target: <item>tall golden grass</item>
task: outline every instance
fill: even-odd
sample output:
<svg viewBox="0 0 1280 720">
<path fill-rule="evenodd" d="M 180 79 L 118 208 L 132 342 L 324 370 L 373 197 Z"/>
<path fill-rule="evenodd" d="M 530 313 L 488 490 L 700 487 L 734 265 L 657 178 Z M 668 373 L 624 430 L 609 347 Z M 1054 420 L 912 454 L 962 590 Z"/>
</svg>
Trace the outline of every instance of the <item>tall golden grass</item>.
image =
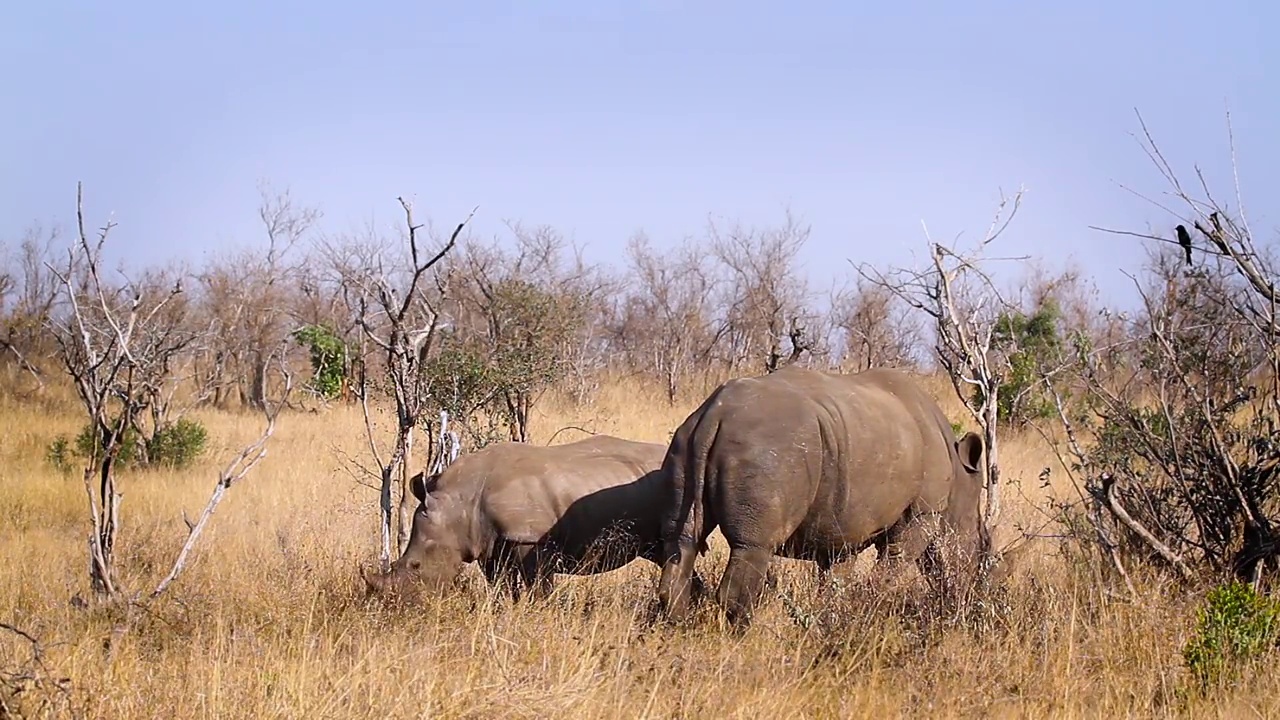
<svg viewBox="0 0 1280 720">
<path fill-rule="evenodd" d="M 345 472 L 336 452 L 363 452 L 360 414 L 344 408 L 283 416 L 266 460 L 223 502 L 186 574 L 124 634 L 112 636 L 122 610 L 72 600 L 87 595 L 86 504 L 80 474 L 61 475 L 43 457 L 58 434 L 74 435 L 83 421 L 70 397 L 51 387 L 42 401 L 0 399 L 0 619 L 40 639 L 48 677 L 69 679 L 66 693 L 28 682 L 27 692 L 3 698 L 12 706 L 56 700 L 57 713 L 93 718 L 422 718 L 985 717 L 1280 716 L 1280 680 L 1266 672 L 1246 689 L 1199 697 L 1186 693 L 1180 650 L 1193 624 L 1195 599 L 1139 577 L 1139 601 L 1115 598 L 1046 542 L 1020 564 L 1004 597 L 959 623 L 930 618 L 917 594 L 876 597 L 860 589 L 856 572 L 843 573 L 841 592 L 817 595 L 810 565 L 780 560 L 782 597 L 767 601 L 750 631 L 740 638 L 723 631 L 714 613 L 684 629 L 646 623 L 658 572 L 642 560 L 609 575 L 559 579 L 557 592 L 545 602 L 512 604 L 487 592 L 475 571 L 457 595 L 408 609 L 365 603 L 355 565 L 372 559 L 376 544 L 376 495 Z M 165 573 L 186 532 L 181 513 L 200 510 L 221 465 L 261 431 L 262 420 L 253 414 L 206 412 L 197 415 L 210 431 L 210 447 L 199 465 L 183 472 L 125 472 L 119 554 L 125 586 L 146 592 Z M 583 407 L 548 397 L 536 419 L 535 441 L 544 442 L 565 425 L 663 443 L 700 398 L 669 406 L 659 393 L 632 380 L 614 380 Z M 1064 489 L 1060 478 L 1044 489 L 1036 478 L 1057 460 L 1036 435 L 1008 437 L 1002 451 L 1005 479 L 1022 487 L 1007 493 L 1006 524 L 1036 522 L 1035 504 Z M 27 665 L 28 642 L 0 630 L 0 672 Z M 955 420 L 963 419 L 945 383 L 924 379 Z M 717 580 L 725 555 L 718 544 L 701 566 Z M 559 433 L 556 443 L 581 436 L 573 430 Z"/>
</svg>

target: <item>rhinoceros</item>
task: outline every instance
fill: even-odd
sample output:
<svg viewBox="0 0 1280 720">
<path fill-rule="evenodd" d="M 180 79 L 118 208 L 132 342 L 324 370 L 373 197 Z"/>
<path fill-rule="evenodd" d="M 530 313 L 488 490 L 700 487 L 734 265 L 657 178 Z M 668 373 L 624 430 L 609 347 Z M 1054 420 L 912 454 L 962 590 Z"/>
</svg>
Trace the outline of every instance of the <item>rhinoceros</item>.
<svg viewBox="0 0 1280 720">
<path fill-rule="evenodd" d="M 689 579 L 709 533 L 718 525 L 731 551 L 716 596 L 732 627 L 745 630 L 763 589 L 774 582 L 769 566 L 774 555 L 817 562 L 821 578 L 836 562 L 875 544 L 886 572 L 895 572 L 913 560 L 936 581 L 945 549 L 958 569 L 988 546 L 987 533 L 979 515 L 985 450 L 982 436 L 969 432 L 958 440 L 938 404 L 903 371 L 883 368 L 852 374 L 841 374 L 789 366 L 765 376 L 732 380 L 720 386 L 687 418 L 672 437 L 662 470 L 670 488 L 663 526 L 664 560 L 658 595 L 659 609 L 672 621 L 683 619 L 689 611 Z M 950 529 L 950 544 L 943 548 L 938 529 Z"/>
<path fill-rule="evenodd" d="M 462 456 L 440 474 L 415 476 L 409 485 L 418 502 L 407 547 L 386 573 L 364 573 L 370 595 L 392 594 L 415 599 L 425 590 L 436 593 L 454 582 L 467 563 L 477 562 L 490 583 L 502 582 L 516 600 L 525 589 L 540 597 L 552 591 L 554 573 L 593 574 L 617 569 L 640 556 L 660 566 L 662 549 L 660 526 L 666 488 L 659 475 L 666 446 L 601 435 L 552 447 L 505 441 Z M 701 594 L 701 579 L 695 578 L 694 593 Z"/>
</svg>

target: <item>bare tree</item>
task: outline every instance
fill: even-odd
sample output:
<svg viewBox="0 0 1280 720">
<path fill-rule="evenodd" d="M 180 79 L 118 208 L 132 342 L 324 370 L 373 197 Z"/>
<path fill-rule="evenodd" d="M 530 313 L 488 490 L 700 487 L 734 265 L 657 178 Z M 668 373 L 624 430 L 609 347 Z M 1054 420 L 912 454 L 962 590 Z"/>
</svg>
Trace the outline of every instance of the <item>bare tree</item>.
<svg viewBox="0 0 1280 720">
<path fill-rule="evenodd" d="M 565 263 L 566 242 L 552 228 L 542 227 L 530 232 L 517 225 L 511 226 L 517 245 L 511 253 L 497 245 L 469 247 L 464 260 L 465 272 L 458 280 L 457 293 L 460 329 L 481 341 L 491 360 L 490 378 L 502 403 L 499 410 L 509 431 L 509 440 L 528 442 L 532 410 L 545 392 L 571 374 L 573 357 L 589 330 L 590 309 L 605 285 L 598 283 L 599 276 L 579 258 Z"/>
<path fill-rule="evenodd" d="M 104 281 L 101 274 L 102 248 L 114 223 L 102 227 L 96 243 L 90 241 L 85 231 L 79 186 L 77 192 L 78 242 L 71 248 L 65 268 L 56 271 L 70 305 L 70 317 L 52 320 L 64 364 L 90 417 L 99 445 L 83 473 L 92 522 L 90 578 L 96 595 L 113 596 L 117 591 L 114 551 L 118 532 L 120 495 L 117 491 L 115 465 L 126 432 L 152 396 L 151 390 L 162 381 L 171 360 L 192 340 L 165 310 L 183 291 L 178 283 L 166 294 L 153 298 L 128 285 L 113 288 Z"/>
<path fill-rule="evenodd" d="M 85 228 L 81 188 L 77 187 L 77 238 L 68 251 L 66 263 L 61 268 L 48 267 L 58 279 L 69 310 L 48 320 L 59 347 L 59 354 L 83 404 L 95 433 L 96 447 L 87 462 L 84 477 L 92 530 L 89 542 L 91 585 L 97 596 L 110 599 L 121 594 L 115 559 L 122 496 L 116 486 L 116 466 L 126 430 L 136 425 L 139 416 L 161 400 L 174 381 L 174 367 L 202 336 L 187 324 L 188 312 L 181 279 L 155 273 L 148 280 L 111 283 L 103 275 L 102 251 L 114 223 L 108 222 L 91 241 Z M 160 595 L 183 569 L 187 555 L 224 490 L 247 473 L 253 462 L 231 475 L 225 474 L 202 521 L 191 533 L 171 572 L 151 596 Z M 262 438 L 242 454 L 242 459 L 256 452 L 259 459 L 273 427 L 278 406 L 268 413 L 268 429 Z"/>
<path fill-rule="evenodd" d="M 222 406 L 227 400 L 228 382 L 223 376 L 228 372 L 234 373 L 234 383 L 243 404 L 261 410 L 266 406 L 266 378 L 268 358 L 295 327 L 291 320 L 292 306 L 301 300 L 299 289 L 304 285 L 303 266 L 296 254 L 299 245 L 322 215 L 318 209 L 297 204 L 288 189 L 276 194 L 266 183 L 259 185 L 260 203 L 257 213 L 268 242 L 265 250 L 248 250 L 229 255 L 211 264 L 198 276 L 204 291 L 204 307 L 221 330 L 209 357 L 204 359 L 204 372 L 216 376 L 214 402 Z"/>
<path fill-rule="evenodd" d="M 712 223 L 709 228 L 711 252 L 727 271 L 726 295 L 723 299 L 727 361 L 731 371 L 745 362 L 758 361 L 762 370 L 770 373 L 782 365 L 797 361 L 802 354 L 813 349 L 813 335 L 810 327 L 817 317 L 806 307 L 809 299 L 807 283 L 798 268 L 797 257 L 809 237 L 809 226 L 802 226 L 789 210 L 781 227 L 759 230 L 738 225 L 722 231 Z"/>
<path fill-rule="evenodd" d="M 647 236 L 640 234 L 630 240 L 628 250 L 631 275 L 631 288 L 620 304 L 614 335 L 622 350 L 630 356 L 632 366 L 638 370 L 656 375 L 662 384 L 669 403 L 674 404 L 686 378 L 696 372 L 700 365 L 704 368 L 717 339 L 715 310 L 713 300 L 717 280 L 698 249 L 687 240 L 675 251 L 660 254 L 653 249 Z"/>
<path fill-rule="evenodd" d="M 49 348 L 43 331 L 56 306 L 59 293 L 56 277 L 46 267 L 58 237 L 57 231 L 43 232 L 38 226 L 28 229 L 19 245 L 15 258 L 5 258 L 0 270 L 0 358 L 8 355 L 43 388 L 42 371 L 37 363 L 48 354 Z"/>
<path fill-rule="evenodd" d="M 379 479 L 380 535 L 380 558 L 384 571 L 396 553 L 407 544 L 415 501 L 408 485 L 413 472 L 414 432 L 432 408 L 435 378 L 430 359 L 442 326 L 448 322 L 442 308 L 450 275 L 441 263 L 454 246 L 476 210 L 467 217 L 435 251 L 428 251 L 423 242 L 423 225 L 415 221 L 411 202 L 398 197 L 405 216 L 408 250 L 407 267 L 387 259 L 378 240 L 366 245 L 328 246 L 328 251 L 361 334 L 356 393 L 363 408 L 368 442 Z M 371 410 L 377 373 L 381 375 L 395 408 L 395 435 L 388 455 L 377 440 Z M 398 505 L 395 495 L 398 480 Z"/>
<path fill-rule="evenodd" d="M 833 325 L 843 333 L 844 349 L 841 365 L 848 370 L 859 371 L 875 367 L 894 367 L 910 370 L 919 366 L 918 352 L 923 342 L 923 328 L 912 308 L 891 291 L 859 276 L 854 287 L 840 292 L 832 301 Z"/>
<path fill-rule="evenodd" d="M 1001 236 L 1019 209 L 1023 193 L 1021 189 L 1011 198 L 1002 197 L 992 224 L 974 249 L 962 253 L 932 239 L 925 229 L 931 263 L 924 269 L 896 269 L 883 273 L 865 264 L 855 266 L 860 274 L 870 282 L 889 291 L 929 318 L 933 326 L 936 358 L 950 379 L 956 395 L 982 430 L 986 451 L 986 484 L 982 523 L 987 554 L 992 554 L 991 535 L 1000 517 L 1000 461 L 998 437 L 998 402 L 1003 370 L 991 352 L 998 319 L 1010 306 L 982 265 L 995 259 L 984 256 L 988 247 Z M 988 556 L 986 568 L 992 567 Z"/>
</svg>

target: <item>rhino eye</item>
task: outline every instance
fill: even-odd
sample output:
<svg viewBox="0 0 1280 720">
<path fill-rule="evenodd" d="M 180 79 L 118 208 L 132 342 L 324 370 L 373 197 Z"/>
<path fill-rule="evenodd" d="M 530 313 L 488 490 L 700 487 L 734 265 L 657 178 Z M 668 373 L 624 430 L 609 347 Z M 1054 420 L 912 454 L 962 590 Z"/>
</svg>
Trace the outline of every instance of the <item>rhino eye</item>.
<svg viewBox="0 0 1280 720">
<path fill-rule="evenodd" d="M 407 563 L 409 569 L 413 571 L 419 570 L 421 566 L 421 562 L 417 560 L 411 560 Z"/>
</svg>

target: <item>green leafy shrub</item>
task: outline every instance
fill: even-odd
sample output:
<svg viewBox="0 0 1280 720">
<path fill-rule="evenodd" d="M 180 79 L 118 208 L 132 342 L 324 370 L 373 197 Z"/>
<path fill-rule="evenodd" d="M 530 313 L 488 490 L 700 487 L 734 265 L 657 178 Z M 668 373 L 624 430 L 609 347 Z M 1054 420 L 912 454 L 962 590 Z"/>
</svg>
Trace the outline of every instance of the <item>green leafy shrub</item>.
<svg viewBox="0 0 1280 720">
<path fill-rule="evenodd" d="M 141 465 L 152 466 L 162 465 L 174 468 L 183 468 L 188 466 L 204 452 L 208 437 L 206 429 L 198 421 L 182 418 L 172 425 L 162 428 L 148 439 L 141 439 L 136 430 L 131 428 L 125 431 L 117 459 L 119 466 Z M 101 450 L 96 427 L 91 423 L 84 426 L 72 442 L 65 436 L 57 436 L 46 450 L 46 461 L 61 472 L 68 472 L 72 467 L 76 458 L 86 461 L 93 460 Z"/>
<path fill-rule="evenodd" d="M 88 422 L 75 437 L 75 447 L 77 456 L 86 460 L 96 458 L 101 451 L 101 442 L 96 425 Z M 139 440 L 137 432 L 130 427 L 124 431 L 116 461 L 119 465 L 130 465 L 139 457 Z"/>
<path fill-rule="evenodd" d="M 425 372 L 433 389 L 432 395 L 438 410 L 448 412 L 453 418 L 468 418 L 480 408 L 489 403 L 501 390 L 499 372 L 483 350 L 475 345 L 446 341 L 442 350 L 426 363 Z"/>
<path fill-rule="evenodd" d="M 452 426 L 461 431 L 471 449 L 478 449 L 509 437 L 505 414 L 494 407 L 505 389 L 503 373 L 484 348 L 475 343 L 457 342 L 453 337 L 446 337 L 438 354 L 429 360 L 425 370 L 432 389 L 433 411 L 448 413 Z M 439 418 L 433 413 L 424 415 L 422 423 L 424 432 L 433 439 L 439 431 Z"/>
<path fill-rule="evenodd" d="M 294 331 L 293 336 L 298 343 L 309 350 L 312 369 L 310 387 L 313 392 L 327 399 L 336 398 L 341 393 L 348 374 L 347 351 L 345 343 L 328 327 L 321 325 L 307 325 Z"/>
<path fill-rule="evenodd" d="M 1198 610 L 1196 631 L 1183 649 L 1185 664 L 1203 689 L 1236 679 L 1241 668 L 1263 656 L 1275 647 L 1280 626 L 1280 602 L 1258 594 L 1250 584 L 1234 581 L 1213 588 L 1207 595 L 1204 605 Z"/>
<path fill-rule="evenodd" d="M 1058 328 L 1063 314 L 1055 300 L 1047 298 L 1033 313 L 1013 312 L 1004 313 L 997 319 L 992 339 L 992 348 L 1004 354 L 1006 366 L 997 397 L 998 415 L 1004 421 L 1013 424 L 1020 424 L 1054 415 L 1056 408 L 1043 388 L 1038 388 L 1041 370 L 1050 365 L 1063 349 L 1063 342 Z M 978 402 L 982 399 L 981 388 L 976 391 Z"/>
<path fill-rule="evenodd" d="M 155 433 L 146 446 L 149 464 L 164 465 L 174 468 L 182 468 L 188 466 L 204 451 L 207 440 L 207 431 L 200 423 L 182 417 L 174 424 Z"/>
<path fill-rule="evenodd" d="M 58 434 L 46 449 L 45 460 L 61 474 L 67 474 L 72 470 L 74 454 L 68 436 Z"/>
</svg>

